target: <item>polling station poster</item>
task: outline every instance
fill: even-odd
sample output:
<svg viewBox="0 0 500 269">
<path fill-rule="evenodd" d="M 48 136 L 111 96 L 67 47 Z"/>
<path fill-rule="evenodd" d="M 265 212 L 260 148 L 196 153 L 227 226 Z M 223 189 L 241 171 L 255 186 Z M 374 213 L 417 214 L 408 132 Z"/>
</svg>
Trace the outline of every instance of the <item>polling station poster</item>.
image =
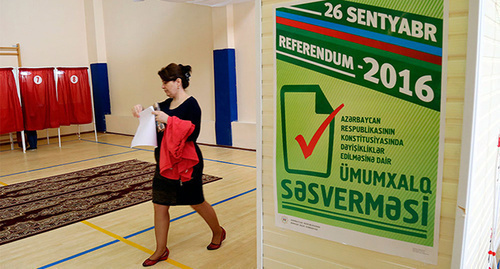
<svg viewBox="0 0 500 269">
<path fill-rule="evenodd" d="M 330 0 L 287 4 L 274 7 L 275 29 L 274 35 L 276 79 L 275 106 L 275 194 L 277 226 L 354 246 L 437 264 L 444 136 L 445 69 L 444 65 L 445 53 L 444 0 L 416 1 L 362 0 L 354 1 Z"/>
</svg>

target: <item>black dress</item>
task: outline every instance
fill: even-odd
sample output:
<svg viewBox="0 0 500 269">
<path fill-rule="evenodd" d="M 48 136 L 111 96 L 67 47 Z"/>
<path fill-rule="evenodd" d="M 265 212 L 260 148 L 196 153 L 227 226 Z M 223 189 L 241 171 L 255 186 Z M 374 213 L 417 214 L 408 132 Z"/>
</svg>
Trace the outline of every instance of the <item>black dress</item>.
<svg viewBox="0 0 500 269">
<path fill-rule="evenodd" d="M 195 205 L 204 202 L 204 198 L 202 186 L 203 160 L 202 154 L 196 142 L 200 132 L 201 116 L 201 110 L 197 101 L 194 97 L 190 97 L 174 109 L 170 109 L 170 105 L 173 99 L 171 98 L 159 103 L 160 110 L 171 116 L 175 116 L 183 120 L 190 120 L 195 126 L 193 133 L 188 137 L 187 141 L 193 141 L 199 160 L 198 164 L 193 167 L 192 179 L 186 182 L 182 182 L 178 179 L 169 179 L 162 176 L 159 171 L 159 159 L 161 147 L 161 143 L 163 136 L 163 132 L 158 132 L 157 135 L 158 146 L 155 150 L 156 168 L 155 174 L 153 178 L 153 203 L 164 205 Z"/>
</svg>

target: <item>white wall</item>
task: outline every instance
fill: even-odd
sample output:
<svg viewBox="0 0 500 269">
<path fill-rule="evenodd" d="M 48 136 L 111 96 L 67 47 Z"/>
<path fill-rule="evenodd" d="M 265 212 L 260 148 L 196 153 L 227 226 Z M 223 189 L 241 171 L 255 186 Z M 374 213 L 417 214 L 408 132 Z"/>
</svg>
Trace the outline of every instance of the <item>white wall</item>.
<svg viewBox="0 0 500 269">
<path fill-rule="evenodd" d="M 74 0 L 70 1 L 64 0 L 0 0 L 0 46 L 7 47 L 20 43 L 22 67 L 61 66 L 88 66 L 87 38 L 86 33 L 84 5 L 82 0 Z M 0 66 L 12 66 L 17 67 L 17 58 L 13 56 L 0 56 Z M 61 134 L 73 133 L 78 129 L 74 126 L 67 127 L 63 126 L 61 130 Z M 91 125 L 82 125 L 82 131 L 94 130 Z M 49 129 L 50 136 L 57 135 L 57 129 Z M 46 131 L 39 132 L 39 136 L 46 136 Z"/>
<path fill-rule="evenodd" d="M 85 15 L 83 7 L 83 0 L 75 0 L 71 1 L 63 0 L 0 0 L 0 46 L 10 46 L 20 42 L 21 47 L 22 63 L 23 67 L 56 66 L 88 66 L 88 60 L 85 21 Z M 10 65 L 17 66 L 17 62 L 14 56 L 2 56 L 0 60 L 0 66 Z"/>
<path fill-rule="evenodd" d="M 161 87 L 161 80 L 157 74 L 158 70 L 172 62 L 191 65 L 193 69 L 190 87 L 186 90 L 198 100 L 202 109 L 202 121 L 214 121 L 213 71 L 211 9 L 203 6 L 154 0 L 140 2 L 116 0 L 103 1 L 104 20 L 110 91 L 111 109 L 112 114 L 106 117 L 109 132 L 128 133 L 138 125 L 131 115 L 130 108 L 136 104 L 151 105 L 155 102 L 165 100 L 166 96 Z M 200 143 L 208 140 L 200 136 Z M 128 122 L 133 125 L 127 127 Z"/>
<path fill-rule="evenodd" d="M 107 61 L 110 87 L 111 110 L 112 114 L 106 116 L 107 131 L 116 133 L 133 134 L 137 125 L 137 120 L 130 116 L 130 107 L 138 103 L 148 106 L 155 101 L 161 101 L 166 98 L 156 71 L 171 62 L 189 64 L 194 68 L 188 92 L 197 98 L 202 108 L 202 127 L 199 142 L 215 144 L 215 121 L 213 69 L 213 39 L 212 8 L 200 5 L 176 3 L 159 0 L 151 0 L 139 2 L 119 0 L 0 0 L 0 46 L 9 46 L 21 43 L 22 64 L 26 67 L 49 66 L 89 66 L 90 63 Z M 233 146 L 255 149 L 255 26 L 254 3 L 251 1 L 234 5 L 234 40 L 236 51 L 239 122 L 234 122 L 233 133 Z M 17 58 L 10 56 L 1 56 L 0 66 L 17 66 Z M 70 133 L 77 130 L 71 127 Z M 51 135 L 56 134 L 51 129 Z"/>
<path fill-rule="evenodd" d="M 467 72 L 468 76 L 466 103 L 464 109 L 464 117 L 471 120 L 464 125 L 464 130 L 459 194 L 463 194 L 458 204 L 466 210 L 464 215 L 462 211 L 457 216 L 457 222 L 465 222 L 457 225 L 458 240 L 456 246 L 460 259 L 454 260 L 456 268 L 486 268 L 490 265 L 489 260 L 495 258 L 488 255 L 488 250 L 497 251 L 490 248 L 491 231 L 493 223 L 494 211 L 494 204 L 498 136 L 500 135 L 500 71 L 500 19 L 500 0 L 485 0 L 471 3 L 470 29 L 475 28 L 479 30 L 470 36 Z M 463 242 L 462 246 L 457 244 Z"/>
<path fill-rule="evenodd" d="M 256 61 L 255 56 L 256 50 L 255 33 L 256 35 L 255 10 L 255 1 L 250 1 L 234 5 L 234 31 L 236 58 L 236 66 L 238 113 L 238 121 L 232 123 L 233 139 L 233 146 L 238 147 L 255 149 L 256 147 L 256 90 Z"/>
<path fill-rule="evenodd" d="M 238 121 L 255 123 L 256 119 L 255 106 L 256 108 L 255 89 L 256 85 L 255 81 L 256 73 L 255 67 L 256 63 L 255 54 L 255 36 L 256 32 L 255 25 L 255 3 L 252 1 L 234 5 L 234 18 L 235 40 L 238 90 Z"/>
<path fill-rule="evenodd" d="M 214 40 L 218 33 L 224 32 L 224 39 L 227 33 L 234 34 L 234 42 L 236 53 L 238 101 L 238 122 L 233 123 L 233 146 L 255 149 L 255 20 L 253 1 L 233 5 L 234 28 L 229 30 L 216 28 L 226 24 L 213 23 L 214 14 L 227 14 L 225 8 L 212 8 L 198 5 L 174 3 L 156 0 L 139 2 L 116 0 L 103 1 L 104 13 L 104 20 L 110 88 L 111 110 L 112 114 L 106 116 L 107 131 L 111 132 L 133 134 L 138 121 L 130 116 L 130 108 L 135 104 L 151 105 L 153 101 L 163 101 L 166 97 L 161 88 L 161 82 L 157 74 L 159 69 L 171 62 L 190 64 L 193 68 L 190 86 L 187 91 L 199 101 L 202 111 L 202 128 L 198 142 L 215 144 L 215 110 L 213 68 L 213 48 L 221 42 Z"/>
</svg>

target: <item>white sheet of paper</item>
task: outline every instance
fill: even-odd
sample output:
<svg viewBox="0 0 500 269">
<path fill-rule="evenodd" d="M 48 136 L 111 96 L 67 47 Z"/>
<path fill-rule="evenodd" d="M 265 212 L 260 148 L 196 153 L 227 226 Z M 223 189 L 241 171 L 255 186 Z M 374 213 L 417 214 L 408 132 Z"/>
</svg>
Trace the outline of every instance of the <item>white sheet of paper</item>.
<svg viewBox="0 0 500 269">
<path fill-rule="evenodd" d="M 139 115 L 140 115 L 139 120 L 139 125 L 136 132 L 134 137 L 131 143 L 131 147 L 142 146 L 157 146 L 157 138 L 156 127 L 155 116 L 150 113 L 154 111 L 152 105 L 142 111 Z"/>
</svg>

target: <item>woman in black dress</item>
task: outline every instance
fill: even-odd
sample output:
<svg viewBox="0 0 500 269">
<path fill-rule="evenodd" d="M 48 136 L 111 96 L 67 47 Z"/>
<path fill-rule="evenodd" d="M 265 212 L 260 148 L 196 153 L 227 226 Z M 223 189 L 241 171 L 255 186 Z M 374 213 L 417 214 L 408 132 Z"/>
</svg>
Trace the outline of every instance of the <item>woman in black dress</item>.
<svg viewBox="0 0 500 269">
<path fill-rule="evenodd" d="M 143 262 L 143 266 L 151 266 L 162 260 L 167 260 L 169 253 L 167 246 L 167 239 L 170 222 L 169 207 L 175 205 L 189 205 L 201 215 L 211 229 L 213 234 L 211 242 L 207 247 L 208 250 L 214 250 L 219 248 L 226 235 L 225 231 L 219 224 L 216 213 L 210 204 L 204 199 L 202 186 L 203 158 L 200 150 L 196 142 L 200 131 L 201 115 L 201 110 L 196 99 L 186 93 L 185 89 L 189 86 L 189 79 L 191 71 L 191 66 L 172 63 L 161 69 L 158 73 L 162 80 L 162 88 L 169 98 L 158 104 L 160 110 L 152 112 L 155 116 L 157 122 L 167 125 L 169 117 L 175 116 L 182 120 L 190 121 L 196 127 L 186 141 L 193 141 L 199 161 L 193 168 L 191 180 L 185 182 L 175 178 L 166 178 L 161 175 L 159 167 L 162 139 L 164 134 L 163 130 L 157 132 L 158 146 L 155 150 L 155 158 L 157 163 L 156 170 L 153 180 L 153 196 L 156 249 L 153 255 Z M 132 108 L 133 116 L 138 117 L 143 108 L 140 104 Z"/>
</svg>

